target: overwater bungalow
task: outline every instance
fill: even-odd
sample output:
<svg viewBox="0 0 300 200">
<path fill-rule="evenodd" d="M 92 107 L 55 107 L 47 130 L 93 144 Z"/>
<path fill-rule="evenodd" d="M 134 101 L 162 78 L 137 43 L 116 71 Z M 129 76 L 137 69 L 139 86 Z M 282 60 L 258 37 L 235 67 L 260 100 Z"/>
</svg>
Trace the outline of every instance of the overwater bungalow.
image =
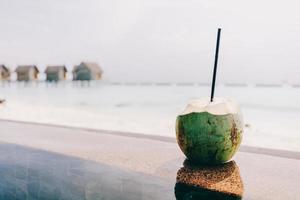
<svg viewBox="0 0 300 200">
<path fill-rule="evenodd" d="M 7 81 L 5 80 L 10 80 L 10 70 L 4 65 L 0 65 L 0 80 Z"/>
<path fill-rule="evenodd" d="M 45 71 L 46 75 L 46 80 L 49 81 L 56 81 L 65 80 L 66 78 L 66 76 L 67 70 L 65 66 L 48 66 Z"/>
<path fill-rule="evenodd" d="M 73 80 L 97 80 L 101 79 L 102 74 L 103 72 L 101 68 L 97 63 L 83 62 L 78 65 L 74 66 L 73 71 Z"/>
<path fill-rule="evenodd" d="M 37 67 L 34 65 L 24 65 L 22 66 L 18 66 L 15 71 L 17 74 L 17 80 L 20 81 L 29 81 L 36 80 L 38 79 L 38 75 L 39 71 Z"/>
</svg>

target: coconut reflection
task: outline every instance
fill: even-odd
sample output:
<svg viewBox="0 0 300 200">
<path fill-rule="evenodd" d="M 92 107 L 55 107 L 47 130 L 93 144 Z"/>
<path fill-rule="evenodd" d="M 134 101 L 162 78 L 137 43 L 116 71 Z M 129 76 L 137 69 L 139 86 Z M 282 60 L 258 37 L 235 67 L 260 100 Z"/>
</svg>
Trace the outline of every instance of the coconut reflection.
<svg viewBox="0 0 300 200">
<path fill-rule="evenodd" d="M 184 166 L 178 170 L 177 175 L 175 187 L 175 195 L 177 200 L 199 200 L 197 199 L 206 200 L 238 200 L 242 199 L 243 189 L 243 183 L 240 174 L 239 169 L 235 161 L 231 161 L 227 163 L 214 166 L 202 166 L 196 165 L 192 163 L 185 159 Z"/>
</svg>

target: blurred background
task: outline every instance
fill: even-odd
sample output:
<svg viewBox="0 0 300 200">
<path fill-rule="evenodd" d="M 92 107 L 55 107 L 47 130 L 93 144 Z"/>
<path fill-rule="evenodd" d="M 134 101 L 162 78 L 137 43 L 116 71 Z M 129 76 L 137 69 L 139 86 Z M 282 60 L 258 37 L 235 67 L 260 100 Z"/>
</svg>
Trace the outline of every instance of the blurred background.
<svg viewBox="0 0 300 200">
<path fill-rule="evenodd" d="M 4 119 L 62 125 L 96 129 L 104 129 L 175 137 L 175 119 L 191 99 L 209 96 L 212 73 L 217 28 L 222 26 L 222 31 L 216 93 L 216 97 L 229 97 L 237 100 L 242 107 L 246 129 L 243 144 L 253 146 L 300 151 L 300 81 L 299 77 L 300 71 L 298 60 L 300 56 L 299 24 L 300 18 L 298 12 L 299 2 L 292 0 L 282 2 L 253 0 L 249 1 L 206 1 L 162 0 L 158 1 L 134 0 L 123 1 L 119 0 L 106 1 L 102 0 L 0 0 L 0 62 L 11 70 L 11 81 L 2 81 L 0 87 L 0 98 L 7 100 L 0 108 L 0 118 Z M 72 68 L 84 60 L 98 63 L 103 71 L 102 79 L 95 81 L 72 81 Z M 26 82 L 18 82 L 14 71 L 18 65 L 36 65 L 40 72 L 36 81 Z M 44 71 L 48 65 L 65 65 L 67 69 L 67 80 L 56 83 L 47 83 Z"/>
</svg>

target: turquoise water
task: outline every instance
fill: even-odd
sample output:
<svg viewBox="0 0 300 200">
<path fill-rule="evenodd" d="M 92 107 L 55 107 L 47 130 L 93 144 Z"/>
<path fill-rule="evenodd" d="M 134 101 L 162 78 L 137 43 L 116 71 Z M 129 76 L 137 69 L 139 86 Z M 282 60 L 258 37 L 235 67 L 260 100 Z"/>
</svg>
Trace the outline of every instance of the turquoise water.
<svg viewBox="0 0 300 200">
<path fill-rule="evenodd" d="M 64 125 L 78 127 L 124 131 L 137 133 L 175 137 L 174 125 L 176 116 L 183 110 L 189 100 L 210 95 L 210 87 L 195 83 L 124 83 L 92 82 L 72 82 L 68 81 L 56 84 L 48 84 L 44 82 L 28 83 L 3 83 L 0 87 L 0 98 L 6 98 L 6 103 L 0 107 L 0 119 L 6 119 Z M 257 87 L 253 85 L 236 87 L 221 85 L 216 87 L 216 96 L 234 98 L 241 106 L 244 116 L 244 121 L 247 126 L 244 136 L 243 144 L 262 147 L 300 151 L 300 104 L 300 88 L 286 85 L 281 87 Z"/>
</svg>

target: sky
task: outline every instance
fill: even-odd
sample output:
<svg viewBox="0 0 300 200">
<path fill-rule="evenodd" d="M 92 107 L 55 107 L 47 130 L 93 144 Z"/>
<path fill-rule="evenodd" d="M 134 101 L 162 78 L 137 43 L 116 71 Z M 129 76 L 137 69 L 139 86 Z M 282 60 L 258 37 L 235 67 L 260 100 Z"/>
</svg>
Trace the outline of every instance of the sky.
<svg viewBox="0 0 300 200">
<path fill-rule="evenodd" d="M 70 71 L 74 65 L 82 61 L 98 62 L 104 70 L 104 79 L 112 81 L 139 82 L 210 82 L 212 75 L 217 28 L 221 27 L 222 31 L 218 72 L 218 81 L 234 83 L 280 83 L 284 82 L 299 83 L 300 65 L 298 61 L 300 57 L 300 17 L 298 9 L 300 4 L 297 0 L 276 1 L 246 0 L 242 1 L 238 0 L 187 0 L 73 0 L 0 0 L 0 62 L 13 69 L 19 64 L 37 64 L 42 71 L 46 65 L 65 64 Z"/>
</svg>

